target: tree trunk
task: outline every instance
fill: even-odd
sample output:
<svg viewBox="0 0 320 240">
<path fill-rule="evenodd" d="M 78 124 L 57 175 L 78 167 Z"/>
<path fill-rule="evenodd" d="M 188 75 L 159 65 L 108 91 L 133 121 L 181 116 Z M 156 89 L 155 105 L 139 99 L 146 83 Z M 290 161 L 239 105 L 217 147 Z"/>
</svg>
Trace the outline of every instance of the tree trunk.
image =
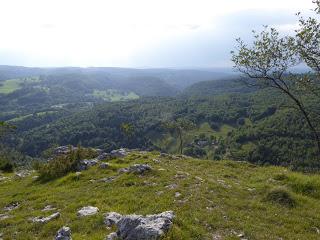
<svg viewBox="0 0 320 240">
<path fill-rule="evenodd" d="M 182 133 L 180 129 L 179 131 L 179 135 L 180 143 L 180 154 L 182 155 L 183 141 L 182 137 Z"/>
<path fill-rule="evenodd" d="M 295 97 L 292 93 L 284 89 L 280 89 L 283 91 L 293 100 L 298 107 L 300 111 L 304 117 L 307 122 L 308 125 L 310 129 L 311 130 L 314 137 L 314 142 L 315 140 L 318 150 L 318 154 L 320 157 L 320 138 L 318 133 L 309 116 L 309 115 L 305 109 L 303 105 L 300 101 L 300 100 Z"/>
</svg>

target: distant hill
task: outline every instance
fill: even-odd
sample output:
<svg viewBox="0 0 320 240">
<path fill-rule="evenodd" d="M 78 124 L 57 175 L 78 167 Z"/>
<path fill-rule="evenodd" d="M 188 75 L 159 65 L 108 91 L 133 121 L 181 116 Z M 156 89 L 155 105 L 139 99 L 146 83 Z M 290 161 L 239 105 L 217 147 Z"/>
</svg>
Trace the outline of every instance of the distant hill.
<svg viewBox="0 0 320 240">
<path fill-rule="evenodd" d="M 239 77 L 234 76 L 232 77 L 219 79 L 217 80 L 206 81 L 198 82 L 186 88 L 182 93 L 182 95 L 189 96 L 209 96 L 223 94 L 247 93 L 253 92 L 257 89 L 246 86 L 243 82 Z"/>
</svg>

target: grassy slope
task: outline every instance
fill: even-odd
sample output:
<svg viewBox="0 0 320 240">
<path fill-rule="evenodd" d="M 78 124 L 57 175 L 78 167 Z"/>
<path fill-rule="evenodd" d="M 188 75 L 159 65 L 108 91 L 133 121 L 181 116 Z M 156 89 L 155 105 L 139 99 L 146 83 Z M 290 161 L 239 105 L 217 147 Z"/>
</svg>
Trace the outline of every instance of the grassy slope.
<svg viewBox="0 0 320 240">
<path fill-rule="evenodd" d="M 29 78 L 12 79 L 1 82 L 2 85 L 0 85 L 0 93 L 7 94 L 11 93 L 21 88 L 23 86 L 20 84 L 27 83 L 25 84 L 31 83 L 35 83 L 39 82 L 39 78 L 37 77 L 27 77 Z"/>
<path fill-rule="evenodd" d="M 284 168 L 276 167 L 259 167 L 245 163 L 225 161 L 216 162 L 196 159 L 174 159 L 159 157 L 158 153 L 133 153 L 126 158 L 112 160 L 110 169 L 100 169 L 95 167 L 83 172 L 79 178 L 73 173 L 59 179 L 46 183 L 41 183 L 33 180 L 31 176 L 19 180 L 14 178 L 7 182 L 0 182 L 0 209 L 10 202 L 21 202 L 21 207 L 9 213 L 14 217 L 4 220 L 0 220 L 0 230 L 4 235 L 4 239 L 52 239 L 58 229 L 64 225 L 70 226 L 73 233 L 73 239 L 104 239 L 107 234 L 113 230 L 107 230 L 103 222 L 103 212 L 114 211 L 124 214 L 149 214 L 161 212 L 167 210 L 175 210 L 176 216 L 173 227 L 164 239 L 211 239 L 218 234 L 227 239 L 240 239 L 236 235 L 242 231 L 247 239 L 319 239 L 316 229 L 320 227 L 320 175 L 309 176 L 291 172 Z M 276 204 L 264 201 L 266 192 L 276 186 L 285 186 L 293 195 L 297 202 L 297 207 L 289 208 Z M 131 174 L 123 174 L 111 183 L 92 181 L 117 174 L 117 169 L 134 163 L 149 163 L 154 170 L 143 176 Z M 61 213 L 61 217 L 44 225 L 31 223 L 28 218 L 46 214 L 40 210 L 49 204 L 56 206 Z M 89 205 L 98 206 L 100 210 L 98 215 L 78 219 L 76 213 L 79 208 Z M 177 189 L 169 189 L 165 186 L 175 183 L 178 185 Z M 154 163 L 153 158 L 161 159 L 161 163 Z M 175 198 L 175 191 L 182 194 L 179 198 Z"/>
</svg>

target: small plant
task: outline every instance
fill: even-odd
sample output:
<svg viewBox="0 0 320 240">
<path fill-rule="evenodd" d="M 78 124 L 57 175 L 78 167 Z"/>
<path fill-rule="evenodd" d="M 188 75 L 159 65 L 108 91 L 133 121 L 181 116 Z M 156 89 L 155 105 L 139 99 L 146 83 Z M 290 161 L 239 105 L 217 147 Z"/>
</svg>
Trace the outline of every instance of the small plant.
<svg viewBox="0 0 320 240">
<path fill-rule="evenodd" d="M 278 187 L 280 188 L 275 188 L 270 190 L 267 194 L 265 198 L 265 200 L 271 202 L 279 204 L 286 207 L 293 207 L 296 205 L 296 201 L 290 192 L 286 189 L 282 187 Z"/>
</svg>

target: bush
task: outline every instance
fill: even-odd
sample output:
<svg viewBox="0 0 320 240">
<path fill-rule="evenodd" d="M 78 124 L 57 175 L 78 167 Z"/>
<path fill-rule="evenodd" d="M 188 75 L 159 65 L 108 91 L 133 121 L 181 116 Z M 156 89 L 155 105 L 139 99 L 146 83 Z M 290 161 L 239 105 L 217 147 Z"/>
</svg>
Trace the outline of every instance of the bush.
<svg viewBox="0 0 320 240">
<path fill-rule="evenodd" d="M 61 177 L 69 173 L 70 172 L 76 171 L 79 164 L 80 160 L 86 158 L 87 154 L 91 155 L 91 152 L 85 149 L 78 147 L 78 149 L 76 150 L 70 150 L 70 153 L 66 155 L 57 156 L 53 159 L 46 163 L 41 164 L 37 164 L 35 165 L 39 173 L 39 180 L 43 181 L 47 181 Z"/>
<path fill-rule="evenodd" d="M 12 163 L 5 159 L 0 159 L 0 170 L 6 172 L 13 172 L 14 168 L 14 165 Z"/>
<path fill-rule="evenodd" d="M 279 204 L 286 207 L 293 207 L 296 205 L 296 201 L 290 192 L 287 189 L 280 187 L 279 188 L 275 188 L 269 191 L 266 196 L 265 199 L 267 201 Z"/>
</svg>

